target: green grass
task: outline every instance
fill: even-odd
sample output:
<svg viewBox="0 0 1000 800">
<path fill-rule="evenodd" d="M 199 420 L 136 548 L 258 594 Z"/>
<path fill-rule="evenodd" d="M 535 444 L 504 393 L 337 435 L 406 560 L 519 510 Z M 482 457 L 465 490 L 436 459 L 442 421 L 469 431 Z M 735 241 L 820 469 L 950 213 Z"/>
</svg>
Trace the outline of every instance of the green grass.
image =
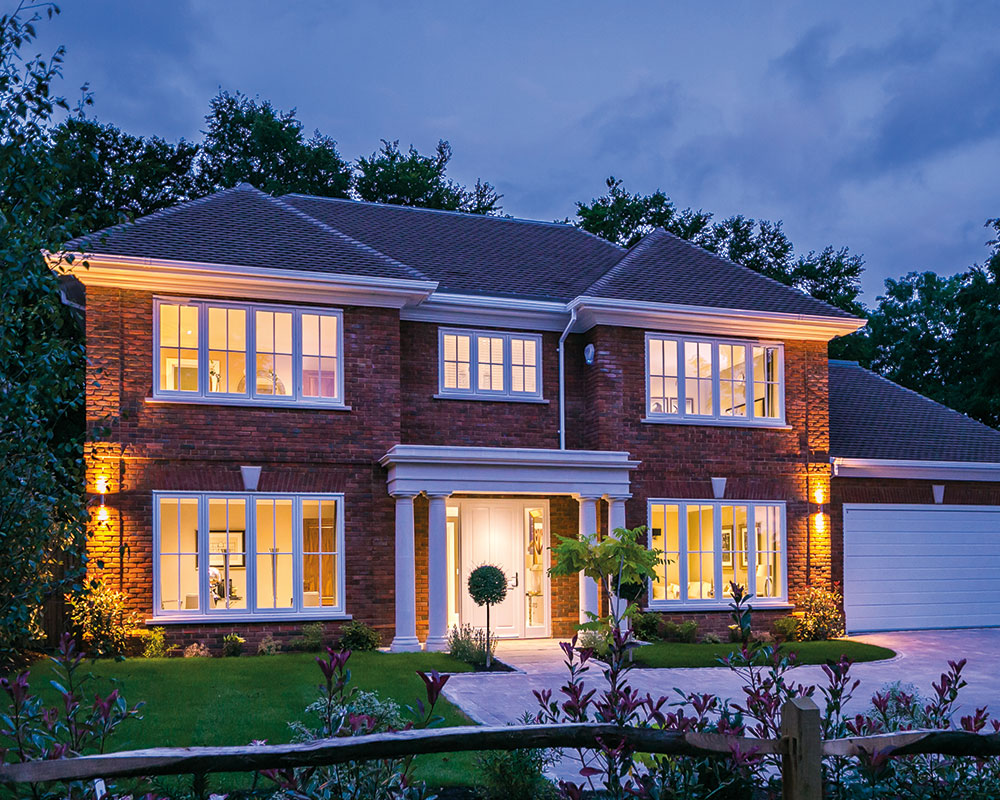
<svg viewBox="0 0 1000 800">
<path fill-rule="evenodd" d="M 263 657 L 218 658 L 130 659 L 124 662 L 103 661 L 85 662 L 81 669 L 98 679 L 88 687 L 88 698 L 96 691 L 107 692 L 116 678 L 123 696 L 132 704 L 144 700 L 143 720 L 129 720 L 118 730 L 108 749 L 118 751 L 159 746 L 244 745 L 255 739 L 275 744 L 291 741 L 287 722 L 306 719 L 304 709 L 318 697 L 318 686 L 324 680 L 311 652 Z M 415 671 L 466 672 L 470 667 L 442 653 L 353 653 L 349 662 L 353 684 L 410 706 L 418 699 L 426 701 L 425 686 Z M 416 774 L 432 786 L 469 785 L 475 754 L 461 753 L 452 755 L 419 757 Z M 32 688 L 53 704 L 59 697 L 49 685 L 49 669 L 47 661 L 32 667 Z M 442 697 L 435 708 L 449 726 L 473 723 L 460 710 Z M 229 786 L 243 783 L 231 776 L 219 776 Z"/>
<path fill-rule="evenodd" d="M 720 666 L 718 659 L 726 656 L 739 647 L 734 644 L 696 644 L 669 642 L 660 642 L 635 649 L 635 660 L 638 666 L 675 668 Z M 895 654 L 892 650 L 856 641 L 843 639 L 826 641 L 786 643 L 780 647 L 783 652 L 795 651 L 798 656 L 798 664 L 824 664 L 828 659 L 837 660 L 844 654 L 856 662 L 875 661 L 892 658 Z"/>
</svg>

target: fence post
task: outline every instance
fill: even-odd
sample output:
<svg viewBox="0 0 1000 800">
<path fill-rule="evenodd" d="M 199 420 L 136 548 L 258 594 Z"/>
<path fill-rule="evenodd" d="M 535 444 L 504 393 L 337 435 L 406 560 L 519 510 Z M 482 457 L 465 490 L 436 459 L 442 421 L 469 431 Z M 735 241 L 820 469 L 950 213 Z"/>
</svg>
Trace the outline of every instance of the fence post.
<svg viewBox="0 0 1000 800">
<path fill-rule="evenodd" d="M 782 734 L 787 748 L 782 758 L 783 800 L 822 800 L 822 747 L 820 709 L 810 697 L 797 697 L 785 703 L 782 708 Z"/>
</svg>

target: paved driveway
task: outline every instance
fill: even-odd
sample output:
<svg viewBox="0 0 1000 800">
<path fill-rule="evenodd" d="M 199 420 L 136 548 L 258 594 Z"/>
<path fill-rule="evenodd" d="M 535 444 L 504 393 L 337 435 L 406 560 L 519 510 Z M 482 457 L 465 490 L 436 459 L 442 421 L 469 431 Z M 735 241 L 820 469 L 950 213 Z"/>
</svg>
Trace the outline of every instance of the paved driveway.
<svg viewBox="0 0 1000 800">
<path fill-rule="evenodd" d="M 852 671 L 862 682 L 848 710 L 861 711 L 867 707 L 871 694 L 887 682 L 899 681 L 914 684 L 925 697 L 932 692 L 931 683 L 938 680 L 949 659 L 969 659 L 964 675 L 970 685 L 961 692 L 962 708 L 967 711 L 977 706 L 988 705 L 1000 716 L 1000 629 L 956 630 L 872 634 L 855 637 L 859 640 L 887 647 L 897 652 L 897 657 L 888 661 L 857 664 Z M 514 673 L 470 674 L 454 675 L 448 683 L 443 693 L 479 723 L 494 725 L 517 721 L 525 712 L 533 712 L 538 708 L 531 689 L 551 688 L 555 695 L 566 674 L 561 651 L 556 640 L 502 642 L 498 649 L 498 658 L 520 670 Z M 632 671 L 629 679 L 638 690 L 656 695 L 671 694 L 674 686 L 685 692 L 711 692 L 731 699 L 741 696 L 739 683 L 727 668 L 704 668 L 700 669 L 645 669 Z M 824 680 L 821 667 L 797 668 L 794 679 L 803 683 L 820 683 Z M 591 670 L 594 686 L 600 686 L 601 675 L 596 667 Z"/>
</svg>

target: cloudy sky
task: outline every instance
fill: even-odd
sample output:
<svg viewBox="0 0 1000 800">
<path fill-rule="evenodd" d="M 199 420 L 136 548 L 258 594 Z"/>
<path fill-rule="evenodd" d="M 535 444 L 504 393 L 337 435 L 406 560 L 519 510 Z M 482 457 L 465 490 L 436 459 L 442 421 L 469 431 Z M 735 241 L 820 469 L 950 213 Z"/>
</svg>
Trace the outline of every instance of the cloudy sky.
<svg viewBox="0 0 1000 800">
<path fill-rule="evenodd" d="M 384 137 L 430 152 L 439 138 L 449 139 L 455 152 L 450 174 L 461 182 L 488 179 L 504 194 L 503 210 L 516 216 L 549 220 L 572 215 L 575 201 L 602 194 L 607 175 L 621 177 L 631 191 L 664 190 L 681 206 L 781 220 L 798 250 L 846 245 L 867 257 L 866 297 L 871 303 L 886 278 L 925 268 L 948 274 L 985 259 L 986 218 L 1000 215 L 1000 3 L 990 2 L 693 3 L 523 2 L 225 2 L 63 0 L 61 18 L 44 28 L 44 44 L 67 44 L 66 91 L 87 80 L 97 100 L 93 115 L 135 133 L 198 140 L 209 100 L 220 88 L 259 95 L 337 140 L 343 156 L 370 154 Z"/>
</svg>

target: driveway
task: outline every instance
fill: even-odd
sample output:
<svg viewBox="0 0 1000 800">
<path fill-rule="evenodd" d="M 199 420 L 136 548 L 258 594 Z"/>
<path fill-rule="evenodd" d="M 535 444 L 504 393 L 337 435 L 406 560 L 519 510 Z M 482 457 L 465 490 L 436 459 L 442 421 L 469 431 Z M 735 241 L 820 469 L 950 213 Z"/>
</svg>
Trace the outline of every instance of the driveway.
<svg viewBox="0 0 1000 800">
<path fill-rule="evenodd" d="M 938 680 L 950 660 L 968 659 L 963 675 L 969 684 L 960 694 L 962 712 L 967 713 L 975 707 L 986 705 L 1000 713 L 1000 629 L 971 629 L 965 630 L 909 632 L 870 634 L 852 638 L 893 649 L 898 655 L 892 660 L 857 664 L 851 671 L 861 684 L 848 708 L 852 712 L 860 712 L 867 708 L 871 695 L 884 684 L 896 681 L 913 684 L 925 697 L 932 692 L 931 683 Z M 526 712 L 535 713 L 538 705 L 532 694 L 533 689 L 552 689 L 554 697 L 566 675 L 562 653 L 556 640 L 500 642 L 497 657 L 520 671 L 512 673 L 469 673 L 452 676 L 443 693 L 479 723 L 493 725 L 515 722 Z M 675 687 L 685 692 L 712 693 L 731 699 L 741 698 L 740 683 L 727 668 L 702 668 L 698 669 L 636 669 L 630 675 L 631 684 L 641 692 L 656 696 L 673 693 Z M 794 671 L 794 680 L 804 683 L 825 683 L 821 666 L 803 666 Z M 589 683 L 598 688 L 603 679 L 596 664 L 591 670 Z"/>
</svg>

